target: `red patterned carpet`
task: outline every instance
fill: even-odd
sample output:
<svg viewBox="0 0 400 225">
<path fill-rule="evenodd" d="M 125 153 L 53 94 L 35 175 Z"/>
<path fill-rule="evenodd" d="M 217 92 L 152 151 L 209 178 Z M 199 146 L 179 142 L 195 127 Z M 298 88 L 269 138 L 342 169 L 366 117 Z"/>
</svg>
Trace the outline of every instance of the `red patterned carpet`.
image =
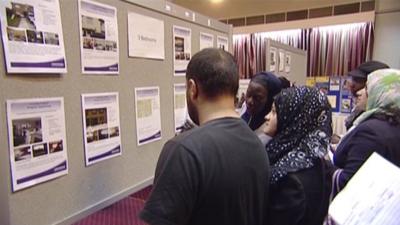
<svg viewBox="0 0 400 225">
<path fill-rule="evenodd" d="M 144 206 L 144 202 L 148 197 L 151 191 L 151 186 L 145 188 L 140 191 L 135 193 L 128 197 L 117 202 L 112 205 L 92 214 L 89 216 L 72 225 L 148 225 L 139 219 L 138 214 Z"/>
</svg>

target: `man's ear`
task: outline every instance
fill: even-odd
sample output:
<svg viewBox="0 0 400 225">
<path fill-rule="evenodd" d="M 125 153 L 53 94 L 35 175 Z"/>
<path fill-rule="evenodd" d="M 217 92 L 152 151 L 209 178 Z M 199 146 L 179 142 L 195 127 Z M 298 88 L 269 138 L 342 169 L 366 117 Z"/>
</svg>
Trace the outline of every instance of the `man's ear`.
<svg viewBox="0 0 400 225">
<path fill-rule="evenodd" d="M 188 95 L 189 95 L 188 97 L 192 100 L 196 100 L 198 98 L 199 92 L 198 86 L 195 81 L 196 80 L 190 79 L 187 82 Z"/>
</svg>

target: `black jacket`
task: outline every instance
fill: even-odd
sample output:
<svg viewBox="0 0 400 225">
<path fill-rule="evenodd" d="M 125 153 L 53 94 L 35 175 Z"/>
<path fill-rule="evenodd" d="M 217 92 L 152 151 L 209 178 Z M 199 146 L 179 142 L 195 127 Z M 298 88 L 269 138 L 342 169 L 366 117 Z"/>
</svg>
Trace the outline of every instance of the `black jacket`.
<svg viewBox="0 0 400 225">
<path fill-rule="evenodd" d="M 350 179 L 358 170 L 361 166 L 369 157 L 374 152 L 376 152 L 396 165 L 400 167 L 400 125 L 392 125 L 386 120 L 375 118 L 370 118 L 360 124 L 344 137 L 334 153 L 334 165 L 343 170 L 340 174 L 337 180 L 340 190 L 344 187 Z"/>
<path fill-rule="evenodd" d="M 322 160 L 316 161 L 314 167 L 289 174 L 270 187 L 269 199 L 269 204 L 267 216 L 267 223 L 270 225 L 321 225 L 328 211 L 331 178 L 330 180 L 327 162 Z"/>
</svg>

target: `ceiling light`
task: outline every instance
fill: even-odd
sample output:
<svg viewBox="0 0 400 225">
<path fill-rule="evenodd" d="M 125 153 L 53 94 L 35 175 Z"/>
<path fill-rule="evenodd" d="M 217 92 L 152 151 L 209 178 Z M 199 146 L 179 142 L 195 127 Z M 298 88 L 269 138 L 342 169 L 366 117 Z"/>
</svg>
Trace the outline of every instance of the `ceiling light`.
<svg viewBox="0 0 400 225">
<path fill-rule="evenodd" d="M 218 4 L 223 2 L 223 0 L 210 0 L 210 2 L 214 4 Z"/>
</svg>

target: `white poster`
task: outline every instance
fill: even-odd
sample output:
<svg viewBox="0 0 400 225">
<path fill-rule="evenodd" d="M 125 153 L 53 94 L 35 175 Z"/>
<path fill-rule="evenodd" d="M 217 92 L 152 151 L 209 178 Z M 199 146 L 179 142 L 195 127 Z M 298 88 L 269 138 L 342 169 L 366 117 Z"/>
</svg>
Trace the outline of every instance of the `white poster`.
<svg viewBox="0 0 400 225">
<path fill-rule="evenodd" d="M 333 200 L 329 207 L 329 217 L 333 219 L 337 225 L 399 225 L 400 195 L 400 168 L 390 162 L 375 152 L 374 152 L 350 180 L 345 187 Z"/>
<path fill-rule="evenodd" d="M 119 50 L 118 35 L 117 12 L 116 8 L 103 4 L 87 0 L 78 0 L 79 4 L 79 19 L 80 31 L 81 55 L 82 73 L 91 74 L 119 74 Z"/>
<path fill-rule="evenodd" d="M 217 47 L 226 51 L 229 51 L 229 46 L 228 37 L 218 36 L 217 37 Z"/>
<path fill-rule="evenodd" d="M 61 21 L 59 0 L 49 0 L 45 1 L 41 0 L 0 0 L 1 29 L 6 63 L 7 73 L 66 73 L 67 69 Z"/>
<path fill-rule="evenodd" d="M 120 127 L 119 104 L 119 97 L 118 93 L 98 93 L 94 94 L 82 94 L 82 106 L 83 122 L 84 134 L 85 156 L 85 161 L 87 166 L 122 154 L 121 144 Z"/>
<path fill-rule="evenodd" d="M 187 66 L 191 58 L 191 29 L 177 26 L 173 26 L 173 38 L 174 60 L 174 76 L 185 76 Z"/>
<path fill-rule="evenodd" d="M 10 159 L 12 183 L 12 190 L 15 191 L 55 178 L 68 173 L 67 149 L 65 125 L 64 102 L 63 98 L 44 98 L 40 99 L 29 99 L 7 100 L 7 112 Z"/>
<path fill-rule="evenodd" d="M 182 83 L 178 84 L 174 84 L 174 113 L 175 129 L 175 133 L 179 133 L 183 128 L 184 124 L 186 120 L 186 114 L 187 110 L 186 103 L 186 85 L 185 83 Z"/>
<path fill-rule="evenodd" d="M 161 139 L 161 125 L 160 104 L 159 87 L 145 87 L 141 88 L 135 88 L 135 95 L 136 117 L 137 139 L 137 143 L 139 146 L 148 143 Z"/>
<path fill-rule="evenodd" d="M 270 49 L 270 69 L 269 67 L 270 72 L 275 72 L 277 63 L 277 49 L 272 47 Z"/>
<path fill-rule="evenodd" d="M 214 36 L 211 34 L 200 32 L 200 50 L 204 49 L 205 48 L 213 48 L 214 46 Z"/>
<path fill-rule="evenodd" d="M 291 67 L 291 54 L 287 52 L 286 51 L 285 60 L 285 71 L 286 73 L 290 73 Z"/>
<path fill-rule="evenodd" d="M 284 52 L 280 50 L 279 53 L 279 72 L 283 72 L 284 71 L 285 63 L 285 54 Z"/>
<path fill-rule="evenodd" d="M 164 40 L 164 21 L 160 20 L 150 17 L 134 13 L 128 13 L 128 25 L 129 47 L 129 57 L 137 57 L 157 59 L 165 59 Z"/>
</svg>

